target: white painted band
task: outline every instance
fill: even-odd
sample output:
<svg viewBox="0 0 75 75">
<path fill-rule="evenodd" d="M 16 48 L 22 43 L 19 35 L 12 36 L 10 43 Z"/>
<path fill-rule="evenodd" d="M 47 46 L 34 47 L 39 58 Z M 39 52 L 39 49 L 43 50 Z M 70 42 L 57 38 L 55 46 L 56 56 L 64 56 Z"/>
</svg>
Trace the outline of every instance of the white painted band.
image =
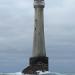
<svg viewBox="0 0 75 75">
<path fill-rule="evenodd" d="M 39 1 L 41 2 L 35 1 L 34 0 L 34 5 L 43 5 L 44 6 L 45 5 L 44 1 Z"/>
</svg>

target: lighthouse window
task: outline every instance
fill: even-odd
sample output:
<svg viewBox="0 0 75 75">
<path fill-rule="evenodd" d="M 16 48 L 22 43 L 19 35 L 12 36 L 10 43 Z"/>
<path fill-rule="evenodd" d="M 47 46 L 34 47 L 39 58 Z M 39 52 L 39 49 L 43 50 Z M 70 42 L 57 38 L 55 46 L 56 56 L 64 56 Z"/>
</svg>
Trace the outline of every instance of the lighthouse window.
<svg viewBox="0 0 75 75">
<path fill-rule="evenodd" d="M 35 30 L 36 32 L 36 28 L 35 26 Z"/>
</svg>

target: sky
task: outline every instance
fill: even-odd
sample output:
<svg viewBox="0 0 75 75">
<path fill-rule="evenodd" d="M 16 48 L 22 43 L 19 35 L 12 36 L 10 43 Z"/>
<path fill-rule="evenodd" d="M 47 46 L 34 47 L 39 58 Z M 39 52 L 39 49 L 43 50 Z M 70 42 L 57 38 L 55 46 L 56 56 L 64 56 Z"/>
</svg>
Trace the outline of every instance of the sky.
<svg viewBox="0 0 75 75">
<path fill-rule="evenodd" d="M 33 44 L 33 40 L 34 22 L 34 15 L 33 0 L 0 0 L 0 72 L 17 72 L 21 71 L 27 66 L 29 62 L 29 58 L 32 56 L 32 52 L 33 48 L 32 49 Z M 45 0 L 44 18 L 45 34 L 45 43 L 47 56 L 49 57 L 49 67 L 50 71 L 64 73 L 75 73 L 75 0 Z"/>
</svg>

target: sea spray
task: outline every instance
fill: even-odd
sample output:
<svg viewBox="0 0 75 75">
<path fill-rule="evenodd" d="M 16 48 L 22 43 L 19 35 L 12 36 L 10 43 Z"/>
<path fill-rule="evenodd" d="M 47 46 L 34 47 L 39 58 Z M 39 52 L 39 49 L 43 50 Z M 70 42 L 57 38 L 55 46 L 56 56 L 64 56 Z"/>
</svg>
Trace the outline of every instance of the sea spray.
<svg viewBox="0 0 75 75">
<path fill-rule="evenodd" d="M 75 74 L 63 74 L 55 72 L 51 72 L 47 71 L 43 72 L 41 71 L 37 71 L 37 74 L 35 75 L 75 75 Z M 32 75 L 30 74 L 22 74 L 21 72 L 17 72 L 15 73 L 0 73 L 0 75 Z"/>
</svg>

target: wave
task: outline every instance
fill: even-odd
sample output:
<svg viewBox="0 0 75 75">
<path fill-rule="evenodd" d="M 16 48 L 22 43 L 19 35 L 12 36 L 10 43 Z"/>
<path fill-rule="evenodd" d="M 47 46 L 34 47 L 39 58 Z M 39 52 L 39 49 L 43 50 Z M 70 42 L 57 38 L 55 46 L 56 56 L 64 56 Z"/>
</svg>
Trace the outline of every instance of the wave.
<svg viewBox="0 0 75 75">
<path fill-rule="evenodd" d="M 75 75 L 75 74 L 63 74 L 55 72 L 45 71 L 46 72 L 38 71 L 37 70 L 37 75 Z M 15 72 L 17 73 L 0 73 L 0 75 L 24 75 L 20 72 Z"/>
</svg>

